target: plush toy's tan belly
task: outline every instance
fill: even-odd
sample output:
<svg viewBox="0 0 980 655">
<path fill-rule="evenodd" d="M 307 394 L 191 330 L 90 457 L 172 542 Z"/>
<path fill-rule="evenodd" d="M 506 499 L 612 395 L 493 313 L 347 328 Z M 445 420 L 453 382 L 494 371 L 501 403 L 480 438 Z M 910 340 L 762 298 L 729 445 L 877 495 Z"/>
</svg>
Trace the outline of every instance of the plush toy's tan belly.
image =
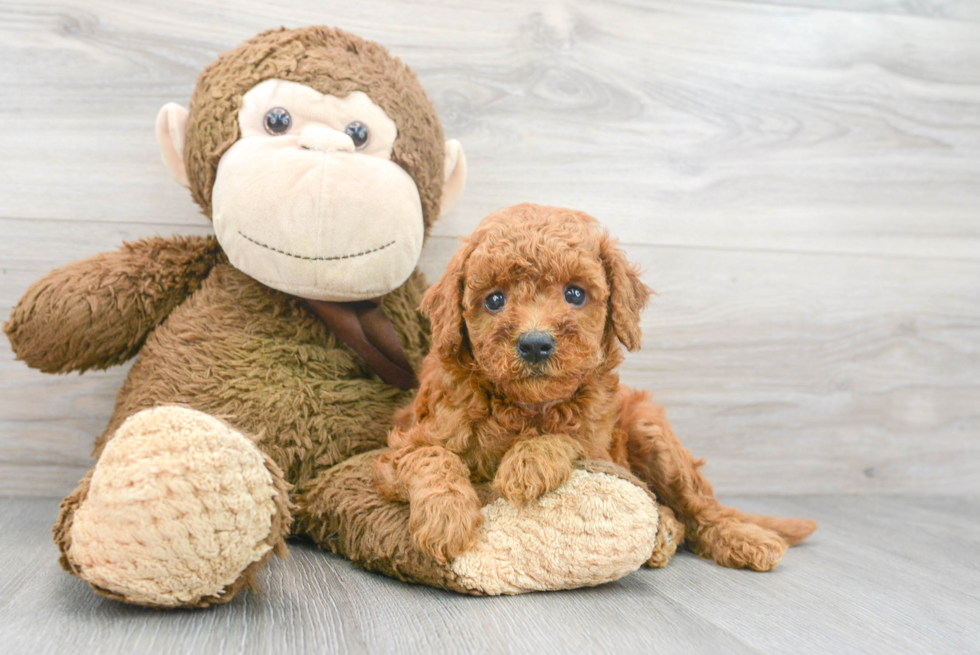
<svg viewBox="0 0 980 655">
<path fill-rule="evenodd" d="M 124 419 L 140 410 L 164 404 L 181 404 L 219 417 L 248 435 L 259 437 L 259 445 L 284 469 L 288 481 L 300 485 L 318 472 L 356 453 L 385 445 L 394 410 L 411 400 L 411 392 L 403 392 L 378 380 L 352 350 L 327 331 L 301 300 L 264 287 L 227 264 L 216 267 L 200 289 L 151 332 L 119 395 L 113 419 L 95 447 L 98 452 Z M 426 286 L 423 277 L 416 272 L 403 286 L 385 298 L 385 309 L 400 337 L 410 362 L 418 368 L 427 346 L 427 335 L 415 308 Z"/>
</svg>

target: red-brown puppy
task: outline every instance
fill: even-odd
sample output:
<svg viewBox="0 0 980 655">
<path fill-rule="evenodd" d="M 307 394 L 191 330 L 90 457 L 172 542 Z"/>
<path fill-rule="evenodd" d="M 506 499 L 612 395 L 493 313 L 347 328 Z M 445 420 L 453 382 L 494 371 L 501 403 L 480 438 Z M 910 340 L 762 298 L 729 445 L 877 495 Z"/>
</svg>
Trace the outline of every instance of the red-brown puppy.
<svg viewBox="0 0 980 655">
<path fill-rule="evenodd" d="M 472 546 L 483 516 L 473 482 L 492 481 L 493 488 L 513 504 L 525 504 L 568 480 L 576 459 L 605 459 L 632 469 L 682 521 L 692 550 L 725 566 L 769 570 L 777 565 L 787 546 L 799 543 L 817 527 L 813 521 L 750 515 L 719 504 L 708 481 L 697 471 L 701 463 L 682 447 L 668 425 L 663 408 L 653 404 L 647 394 L 621 387 L 616 369 L 623 359 L 620 343 L 630 350 L 640 348 L 640 314 L 651 292 L 596 220 L 582 212 L 522 203 L 487 217 L 451 260 L 443 277 L 426 293 L 421 307 L 432 322 L 433 348 L 425 360 L 409 427 L 394 430 L 388 439 L 391 450 L 379 459 L 374 470 L 379 487 L 389 499 L 410 502 L 410 529 L 419 547 L 441 561 L 454 558 Z"/>
</svg>

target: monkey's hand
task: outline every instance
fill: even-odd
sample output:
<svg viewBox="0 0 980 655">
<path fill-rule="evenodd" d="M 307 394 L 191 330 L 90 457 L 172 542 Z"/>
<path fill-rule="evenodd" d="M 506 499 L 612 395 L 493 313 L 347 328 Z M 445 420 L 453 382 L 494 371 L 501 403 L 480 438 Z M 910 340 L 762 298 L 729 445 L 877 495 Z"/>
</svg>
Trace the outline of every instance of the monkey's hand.
<svg viewBox="0 0 980 655">
<path fill-rule="evenodd" d="M 522 506 L 555 489 L 569 479 L 572 473 L 574 462 L 582 457 L 581 448 L 571 439 L 563 435 L 545 435 L 518 441 L 506 452 L 502 459 L 492 484 L 494 490 L 516 506 Z"/>
<path fill-rule="evenodd" d="M 154 237 L 126 244 L 116 252 L 103 253 L 52 271 L 31 285 L 14 309 L 4 328 L 16 355 L 30 366 L 49 373 L 102 369 L 122 363 L 136 354 L 150 331 L 166 318 L 172 310 L 197 289 L 223 254 L 215 237 Z"/>
</svg>

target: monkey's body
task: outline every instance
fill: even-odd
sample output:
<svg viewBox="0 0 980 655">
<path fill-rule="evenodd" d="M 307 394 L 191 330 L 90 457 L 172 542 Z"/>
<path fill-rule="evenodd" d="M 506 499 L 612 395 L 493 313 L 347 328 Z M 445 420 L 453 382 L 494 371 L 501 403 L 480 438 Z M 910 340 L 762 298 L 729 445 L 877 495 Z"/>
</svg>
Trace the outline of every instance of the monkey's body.
<svg viewBox="0 0 980 655">
<path fill-rule="evenodd" d="M 355 454 L 383 446 L 395 410 L 409 401 L 413 393 L 385 384 L 297 298 L 262 285 L 226 263 L 215 239 L 153 238 L 54 271 L 34 285 L 5 326 L 17 354 L 33 367 L 61 372 L 105 367 L 125 359 L 133 343 L 142 343 L 138 357 L 119 393 L 110 424 L 95 443 L 96 466 L 63 504 L 55 533 L 64 565 L 110 597 L 151 605 L 204 605 L 232 598 L 271 554 L 263 548 L 245 555 L 221 580 L 200 592 L 206 581 L 187 581 L 186 564 L 209 546 L 208 530 L 228 529 L 208 522 L 209 505 L 194 498 L 228 464 L 222 450 L 252 447 L 243 443 L 222 443 L 214 452 L 189 450 L 179 440 L 164 453 L 137 444 L 130 448 L 130 466 L 101 462 L 104 449 L 117 436 L 134 443 L 140 436 L 119 428 L 132 416 L 149 409 L 140 419 L 142 432 L 166 432 L 173 418 L 166 407 L 176 406 L 214 417 L 252 440 L 262 453 L 270 490 L 278 491 L 271 516 L 260 516 L 254 526 L 273 547 L 282 544 L 290 528 L 290 508 L 303 517 L 305 500 L 295 491 L 310 485 L 320 473 Z M 412 365 L 418 367 L 428 348 L 428 325 L 416 309 L 427 284 L 419 272 L 385 297 L 384 308 Z M 134 532 L 156 552 L 131 552 L 114 571 L 105 565 L 106 551 L 120 552 Z M 154 524 L 177 512 L 199 528 L 175 540 Z M 191 475 L 173 475 L 134 501 L 129 496 L 160 469 L 191 469 Z M 172 580 L 162 584 L 135 583 L 125 569 L 149 569 L 151 561 Z M 100 512 L 75 513 L 89 498 L 93 477 L 101 465 Z M 231 508 L 255 504 L 239 489 L 218 502 Z M 89 357 L 72 357 L 80 342 L 92 345 L 79 349 Z M 184 588 L 173 587 L 183 574 Z M 198 431 L 212 429 L 205 421 Z"/>
<path fill-rule="evenodd" d="M 258 444 L 283 471 L 289 484 L 300 486 L 325 469 L 357 453 L 384 446 L 394 411 L 411 400 L 412 394 L 382 382 L 353 351 L 316 318 L 302 299 L 265 287 L 228 264 L 216 264 L 202 284 L 149 335 L 118 397 L 112 421 L 96 445 L 96 456 L 126 418 L 144 409 L 171 404 L 192 408 L 220 418 L 247 435 L 259 437 Z M 427 285 L 422 274 L 415 273 L 406 283 L 385 297 L 384 309 L 399 336 L 409 361 L 417 368 L 428 349 L 427 321 L 415 310 Z"/>
</svg>

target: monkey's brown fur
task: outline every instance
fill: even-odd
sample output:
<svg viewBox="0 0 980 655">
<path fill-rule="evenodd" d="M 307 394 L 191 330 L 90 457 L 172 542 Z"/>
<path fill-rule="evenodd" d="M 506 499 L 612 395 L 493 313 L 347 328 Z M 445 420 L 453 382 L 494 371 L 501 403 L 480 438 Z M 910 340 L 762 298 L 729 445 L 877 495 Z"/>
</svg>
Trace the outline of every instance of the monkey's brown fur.
<svg viewBox="0 0 980 655">
<path fill-rule="evenodd" d="M 31 286 L 3 326 L 18 357 L 34 368 L 57 373 L 105 368 L 139 355 L 118 395 L 113 416 L 94 446 L 96 458 L 124 420 L 142 409 L 168 404 L 183 405 L 222 419 L 255 440 L 267 458 L 279 494 L 269 542 L 281 553 L 290 525 L 290 503 L 284 489 L 312 483 L 318 474 L 353 455 L 382 446 L 396 408 L 407 403 L 412 395 L 381 382 L 352 350 L 330 333 L 301 300 L 263 286 L 229 265 L 215 238 L 148 238 L 51 272 Z M 415 74 L 380 46 L 335 29 L 311 28 L 265 32 L 222 56 L 201 74 L 193 98 L 184 154 L 194 196 L 206 215 L 210 213 L 210 195 L 218 160 L 240 135 L 236 118 L 243 93 L 263 79 L 276 78 L 299 82 L 325 93 L 341 95 L 363 90 L 396 122 L 399 132 L 392 158 L 416 180 L 427 227 L 438 215 L 444 164 L 442 127 Z M 428 322 L 416 311 L 427 283 L 418 271 L 383 301 L 411 365 L 418 367 L 429 345 Z M 76 571 L 68 559 L 69 531 L 73 514 L 87 496 L 88 477 L 64 501 L 55 534 L 66 568 Z M 189 605 L 205 605 L 228 600 L 252 579 L 259 562 L 219 596 L 198 599 Z M 303 518 L 308 495 L 299 500 L 295 512 Z"/>
<path fill-rule="evenodd" d="M 422 306 L 433 324 L 433 349 L 424 362 L 410 426 L 394 430 L 388 439 L 392 450 L 377 459 L 374 470 L 379 489 L 388 498 L 410 503 L 410 529 L 418 547 L 441 561 L 452 560 L 472 546 L 481 521 L 480 500 L 472 484 L 492 481 L 492 488 L 517 506 L 526 503 L 566 482 L 577 460 L 609 460 L 632 469 L 683 522 L 692 550 L 725 566 L 768 571 L 777 565 L 787 546 L 798 544 L 817 527 L 813 521 L 756 516 L 721 506 L 695 460 L 670 430 L 663 408 L 651 403 L 648 394 L 621 387 L 616 369 L 622 361 L 620 342 L 632 350 L 640 346 L 639 316 L 651 292 L 593 217 L 572 210 L 523 204 L 487 217 L 452 259 L 443 277 L 426 293 Z M 544 331 L 555 338 L 554 354 L 542 365 L 527 364 L 517 353 L 517 338 L 530 331 Z M 564 300 L 564 289 L 571 283 L 587 291 L 588 302 L 577 308 Z M 506 293 L 507 304 L 497 312 L 488 311 L 483 302 L 494 290 Z"/>
</svg>

